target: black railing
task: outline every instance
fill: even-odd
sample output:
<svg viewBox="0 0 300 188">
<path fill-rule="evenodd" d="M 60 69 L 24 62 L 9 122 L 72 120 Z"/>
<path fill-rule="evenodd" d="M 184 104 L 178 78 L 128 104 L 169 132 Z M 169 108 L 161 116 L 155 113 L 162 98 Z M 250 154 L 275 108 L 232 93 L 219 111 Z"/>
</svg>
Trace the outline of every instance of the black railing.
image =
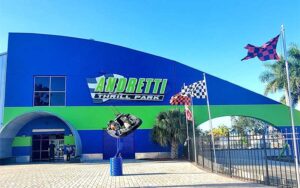
<svg viewBox="0 0 300 188">
<path fill-rule="evenodd" d="M 231 133 L 225 136 L 214 137 L 215 143 L 216 164 L 214 161 L 213 143 L 210 135 L 200 134 L 196 136 L 197 161 L 197 165 L 203 168 L 211 170 L 212 172 L 221 173 L 233 177 L 268 185 L 283 187 L 297 187 L 296 174 L 296 170 L 294 162 L 294 157 L 292 141 L 292 135 L 290 131 L 285 130 L 284 132 L 273 131 L 263 134 L 254 133 L 240 134 L 235 134 Z M 193 139 L 190 139 L 190 157 L 191 161 L 195 161 L 194 152 L 194 147 Z"/>
</svg>

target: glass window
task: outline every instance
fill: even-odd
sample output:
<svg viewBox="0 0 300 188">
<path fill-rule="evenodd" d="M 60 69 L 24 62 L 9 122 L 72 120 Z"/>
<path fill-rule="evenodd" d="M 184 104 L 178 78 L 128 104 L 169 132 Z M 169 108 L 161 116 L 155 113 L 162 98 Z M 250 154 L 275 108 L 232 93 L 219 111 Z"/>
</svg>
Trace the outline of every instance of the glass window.
<svg viewBox="0 0 300 188">
<path fill-rule="evenodd" d="M 51 77 L 51 91 L 65 91 L 65 77 Z"/>
<path fill-rule="evenodd" d="M 33 140 L 32 143 L 33 141 L 32 145 L 32 149 L 33 151 L 38 150 L 40 150 L 40 140 Z"/>
<path fill-rule="evenodd" d="M 32 155 L 33 160 L 39 160 L 40 158 L 40 151 L 34 151 L 33 150 Z"/>
<path fill-rule="evenodd" d="M 51 102 L 50 106 L 64 106 L 65 104 L 65 92 L 52 92 L 51 95 Z"/>
<path fill-rule="evenodd" d="M 50 78 L 48 77 L 35 77 L 35 91 L 49 91 L 50 82 Z"/>
<path fill-rule="evenodd" d="M 42 140 L 41 143 L 42 141 L 41 146 L 41 150 L 48 150 L 49 146 L 49 140 Z"/>
<path fill-rule="evenodd" d="M 37 106 L 49 106 L 49 92 L 35 92 L 34 99 L 34 105 Z"/>
<path fill-rule="evenodd" d="M 41 160 L 48 160 L 49 158 L 49 152 L 47 151 L 42 151 L 41 154 Z"/>
<path fill-rule="evenodd" d="M 32 138 L 33 140 L 37 140 L 41 139 L 41 135 L 33 135 Z"/>
<path fill-rule="evenodd" d="M 34 78 L 34 106 L 63 106 L 65 105 L 66 87 L 66 83 L 65 85 L 66 78 L 63 76 L 38 76 Z"/>
</svg>

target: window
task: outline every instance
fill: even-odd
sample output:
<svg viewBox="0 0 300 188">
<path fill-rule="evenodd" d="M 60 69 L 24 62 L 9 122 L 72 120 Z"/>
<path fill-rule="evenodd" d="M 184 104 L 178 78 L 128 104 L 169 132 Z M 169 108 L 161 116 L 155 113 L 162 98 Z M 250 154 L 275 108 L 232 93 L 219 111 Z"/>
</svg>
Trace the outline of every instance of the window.
<svg viewBox="0 0 300 188">
<path fill-rule="evenodd" d="M 36 76 L 34 79 L 34 106 L 65 106 L 66 101 L 66 78 L 63 76 Z"/>
</svg>

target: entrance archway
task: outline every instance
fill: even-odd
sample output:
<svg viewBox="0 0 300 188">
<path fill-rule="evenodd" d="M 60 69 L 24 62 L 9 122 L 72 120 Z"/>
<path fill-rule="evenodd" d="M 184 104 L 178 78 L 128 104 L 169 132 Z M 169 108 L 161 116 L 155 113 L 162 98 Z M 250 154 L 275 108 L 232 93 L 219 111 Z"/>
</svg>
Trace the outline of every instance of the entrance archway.
<svg viewBox="0 0 300 188">
<path fill-rule="evenodd" d="M 37 112 L 30 112 L 19 116 L 11 121 L 5 126 L 0 130 L 0 159 L 3 158 L 8 158 L 13 156 L 12 153 L 12 144 L 14 139 L 20 130 L 28 123 L 34 120 L 41 118 L 53 117 L 58 119 L 66 125 L 70 130 L 75 140 L 76 151 L 75 156 L 81 156 L 82 150 L 82 146 L 80 137 L 76 129 L 67 122 L 61 118 L 56 115 L 52 114 L 48 112 L 39 111 Z"/>
</svg>

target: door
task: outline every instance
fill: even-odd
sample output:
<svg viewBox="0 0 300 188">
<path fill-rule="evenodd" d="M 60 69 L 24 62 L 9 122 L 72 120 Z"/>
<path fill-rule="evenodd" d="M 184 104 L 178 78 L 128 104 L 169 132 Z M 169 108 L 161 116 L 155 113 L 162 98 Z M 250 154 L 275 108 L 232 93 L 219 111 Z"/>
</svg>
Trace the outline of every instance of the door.
<svg viewBox="0 0 300 188">
<path fill-rule="evenodd" d="M 48 152 L 49 144 L 49 135 L 33 135 L 32 138 L 32 161 L 45 161 L 49 160 L 49 150 Z"/>
<path fill-rule="evenodd" d="M 123 159 L 133 159 L 135 158 L 134 143 L 134 133 L 131 133 L 125 137 L 121 138 L 119 142 L 119 146 L 121 150 L 121 155 Z M 103 137 L 103 159 L 108 159 L 112 157 L 116 154 L 117 148 L 117 139 L 111 136 L 105 131 L 104 130 Z"/>
<path fill-rule="evenodd" d="M 32 138 L 32 161 L 49 161 L 49 147 L 50 143 L 53 143 L 55 146 L 54 154 L 54 158 L 56 161 L 61 160 L 63 160 L 64 150 L 64 135 L 62 134 L 54 135 L 50 135 L 44 134 L 46 135 L 33 135 Z"/>
<path fill-rule="evenodd" d="M 64 135 L 50 135 L 49 138 L 49 143 L 53 143 L 55 146 L 54 156 L 54 160 L 58 161 L 62 161 L 64 156 Z"/>
</svg>

